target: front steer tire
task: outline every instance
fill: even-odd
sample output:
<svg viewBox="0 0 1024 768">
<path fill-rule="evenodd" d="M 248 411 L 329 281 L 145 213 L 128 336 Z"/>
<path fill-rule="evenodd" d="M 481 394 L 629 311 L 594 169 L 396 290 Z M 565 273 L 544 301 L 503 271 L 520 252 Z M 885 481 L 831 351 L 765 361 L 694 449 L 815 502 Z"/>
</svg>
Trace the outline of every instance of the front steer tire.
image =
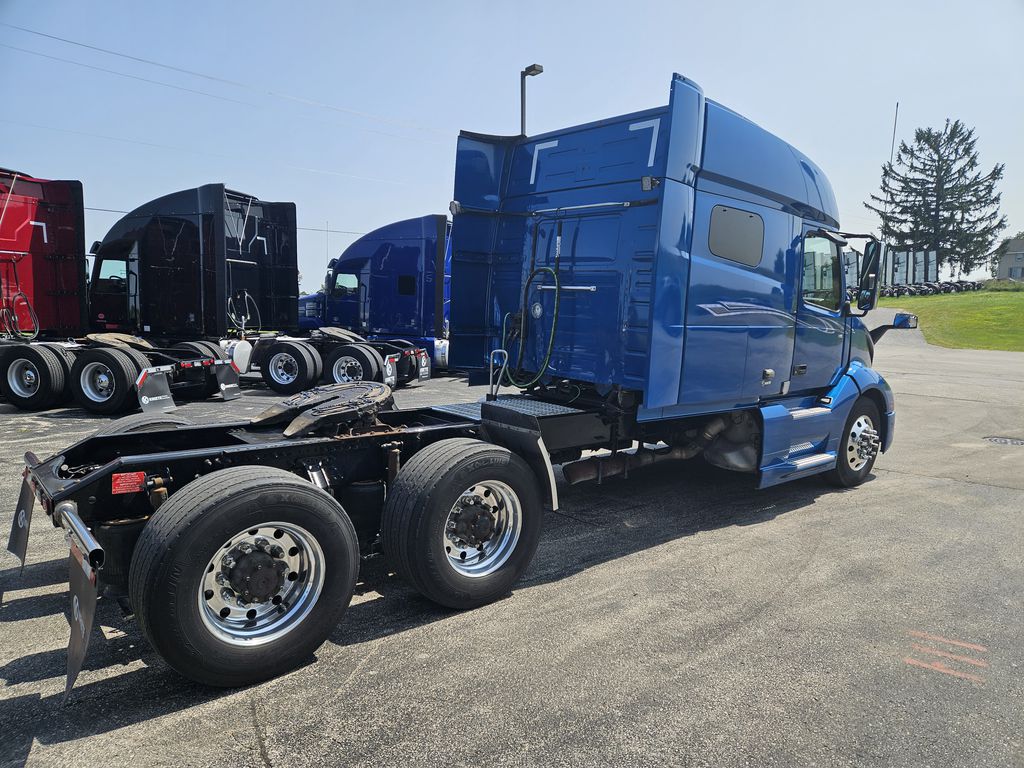
<svg viewBox="0 0 1024 768">
<path fill-rule="evenodd" d="M 381 529 L 384 553 L 400 577 L 427 598 L 443 606 L 458 609 L 472 609 L 506 596 L 531 562 L 540 539 L 543 520 L 543 505 L 535 476 L 525 461 L 505 448 L 470 438 L 455 438 L 439 441 L 420 450 L 402 468 L 389 490 L 382 516 Z M 504 561 L 491 572 L 469 576 L 451 563 L 446 547 L 446 527 L 454 513 L 453 507 L 473 487 L 486 486 L 508 488 L 522 513 L 518 539 Z"/>
<path fill-rule="evenodd" d="M 877 449 L 862 465 L 856 456 L 856 446 L 853 438 L 865 425 L 876 431 L 881 432 L 881 420 L 878 408 L 870 398 L 861 396 L 853 405 L 844 425 L 839 447 L 836 467 L 824 474 L 824 478 L 835 486 L 848 488 L 857 486 L 864 482 L 871 472 L 877 457 Z"/>
<path fill-rule="evenodd" d="M 345 511 L 333 498 L 310 483 L 280 469 L 247 465 L 218 471 L 190 482 L 159 508 L 141 534 L 132 559 L 128 593 L 142 634 L 173 669 L 186 677 L 208 686 L 233 687 L 252 684 L 288 672 L 309 659 L 337 624 L 352 598 L 359 566 L 357 535 Z M 317 597 L 282 635 L 265 637 L 261 642 L 230 641 L 211 630 L 202 608 L 209 563 L 222 562 L 221 552 L 229 552 L 230 543 L 248 530 L 276 526 L 297 526 L 310 535 L 322 552 L 323 582 Z M 264 611 L 270 604 L 265 600 L 259 607 Z"/>
</svg>

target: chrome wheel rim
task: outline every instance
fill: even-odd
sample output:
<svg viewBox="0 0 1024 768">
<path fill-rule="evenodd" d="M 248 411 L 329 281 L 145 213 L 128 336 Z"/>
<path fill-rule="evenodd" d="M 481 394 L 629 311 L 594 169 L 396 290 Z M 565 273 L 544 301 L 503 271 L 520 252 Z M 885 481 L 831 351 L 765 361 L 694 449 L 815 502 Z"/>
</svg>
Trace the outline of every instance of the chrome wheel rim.
<svg viewBox="0 0 1024 768">
<path fill-rule="evenodd" d="M 7 382 L 11 391 L 19 397 L 27 399 L 35 395 L 39 390 L 40 385 L 38 369 L 32 362 L 26 359 L 19 358 L 13 361 L 8 368 L 7 375 Z"/>
<path fill-rule="evenodd" d="M 289 353 L 283 352 L 279 352 L 273 356 L 268 364 L 271 378 L 278 384 L 283 385 L 289 385 L 295 382 L 298 377 L 298 363 L 295 357 Z"/>
<path fill-rule="evenodd" d="M 93 402 L 100 403 L 106 402 L 113 396 L 116 386 L 112 371 L 108 366 L 100 362 L 93 362 L 87 364 L 82 370 L 80 377 L 81 388 L 86 397 Z"/>
<path fill-rule="evenodd" d="M 358 381 L 362 381 L 364 378 L 363 368 L 360 362 L 353 357 L 347 356 L 340 356 L 334 363 L 332 367 L 332 375 L 335 383 L 346 383 Z"/>
<path fill-rule="evenodd" d="M 292 523 L 268 522 L 241 531 L 222 545 L 208 563 L 197 596 L 200 615 L 207 630 L 223 641 L 232 645 L 251 646 L 273 642 L 293 630 L 309 615 L 321 596 L 325 581 L 325 557 L 317 540 L 303 528 Z"/>
<path fill-rule="evenodd" d="M 854 471 L 859 471 L 874 458 L 878 451 L 880 443 L 878 434 L 871 419 L 866 415 L 862 414 L 857 418 L 852 426 L 846 442 L 845 458 L 850 468 Z"/>
<path fill-rule="evenodd" d="M 518 497 L 511 487 L 501 481 L 487 480 L 476 484 L 464 491 L 449 512 L 441 534 L 442 544 L 450 567 L 461 575 L 474 578 L 486 576 L 502 567 L 516 548 L 523 529 L 523 511 Z"/>
</svg>

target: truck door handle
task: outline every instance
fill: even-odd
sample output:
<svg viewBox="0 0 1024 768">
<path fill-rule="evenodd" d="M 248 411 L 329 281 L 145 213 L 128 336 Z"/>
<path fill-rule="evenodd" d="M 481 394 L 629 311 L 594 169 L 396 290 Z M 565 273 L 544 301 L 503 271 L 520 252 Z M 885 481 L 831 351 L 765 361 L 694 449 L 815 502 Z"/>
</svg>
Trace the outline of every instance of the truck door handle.
<svg viewBox="0 0 1024 768">
<path fill-rule="evenodd" d="M 593 292 L 597 292 L 597 285 L 591 285 L 587 286 L 581 285 L 563 285 L 558 288 L 564 291 L 572 291 Z M 537 290 L 556 290 L 556 286 L 548 284 L 538 286 Z"/>
<path fill-rule="evenodd" d="M 793 373 L 795 375 L 802 375 L 806 374 L 807 370 L 807 366 L 808 365 L 804 364 L 794 366 Z"/>
</svg>

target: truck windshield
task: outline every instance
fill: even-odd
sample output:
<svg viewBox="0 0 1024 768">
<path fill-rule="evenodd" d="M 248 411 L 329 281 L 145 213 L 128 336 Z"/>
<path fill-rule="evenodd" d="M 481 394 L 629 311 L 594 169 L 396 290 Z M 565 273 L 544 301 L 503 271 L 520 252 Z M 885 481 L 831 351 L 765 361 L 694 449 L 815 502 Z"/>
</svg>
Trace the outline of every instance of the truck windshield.
<svg viewBox="0 0 1024 768">
<path fill-rule="evenodd" d="M 835 243 L 823 237 L 807 236 L 804 241 L 802 295 L 804 302 L 832 310 L 839 310 L 841 298 L 841 281 L 838 249 Z"/>
</svg>

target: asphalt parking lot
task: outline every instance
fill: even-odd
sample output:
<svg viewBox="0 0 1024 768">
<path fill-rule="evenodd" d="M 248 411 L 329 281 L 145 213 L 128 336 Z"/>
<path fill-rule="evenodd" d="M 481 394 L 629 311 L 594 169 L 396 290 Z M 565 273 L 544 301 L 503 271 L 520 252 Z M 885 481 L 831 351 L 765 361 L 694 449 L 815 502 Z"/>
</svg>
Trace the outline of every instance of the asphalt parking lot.
<svg viewBox="0 0 1024 768">
<path fill-rule="evenodd" d="M 1024 445 L 987 437 L 1024 438 L 1024 354 L 940 349 L 926 344 L 918 331 L 891 332 L 879 343 L 876 365 L 897 392 L 896 442 L 861 488 L 842 492 L 815 478 L 756 492 L 749 477 L 711 470 L 700 461 L 650 468 L 624 480 L 561 489 L 563 510 L 549 518 L 535 563 L 509 599 L 463 614 L 437 608 L 388 575 L 379 558 L 364 565 L 360 594 L 312 663 L 284 677 L 240 691 L 209 690 L 183 680 L 161 663 L 116 604 L 100 601 L 89 658 L 67 705 L 62 704 L 66 656 L 66 551 L 59 533 L 37 516 L 23 580 L 4 552 L 0 617 L 0 765 L 576 765 L 1024 765 Z M 0 524 L 6 537 L 16 500 L 24 450 L 46 455 L 91 432 L 101 422 L 73 409 L 29 416 L 0 403 Z M 476 399 L 483 393 L 456 380 L 436 380 L 398 393 L 399 406 Z M 239 402 L 188 404 L 181 411 L 210 418 L 255 413 L 275 398 L 252 389 Z"/>
</svg>

